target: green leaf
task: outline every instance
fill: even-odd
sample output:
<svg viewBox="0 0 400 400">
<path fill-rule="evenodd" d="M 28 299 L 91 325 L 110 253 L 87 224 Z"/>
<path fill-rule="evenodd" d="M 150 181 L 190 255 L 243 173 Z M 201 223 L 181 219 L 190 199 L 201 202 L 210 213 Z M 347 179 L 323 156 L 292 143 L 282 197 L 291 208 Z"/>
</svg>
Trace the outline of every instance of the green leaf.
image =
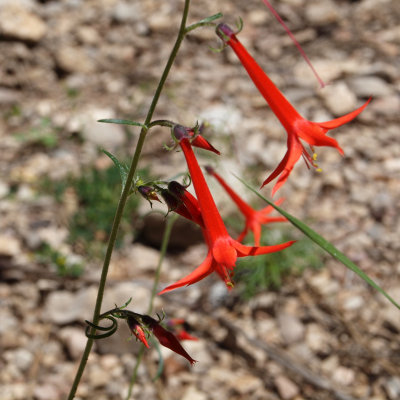
<svg viewBox="0 0 400 400">
<path fill-rule="evenodd" d="M 186 33 L 188 33 L 199 27 L 210 26 L 214 26 L 213 21 L 214 21 L 224 16 L 223 15 L 222 13 L 218 13 L 211 16 L 207 17 L 203 19 L 198 22 L 186 27 L 185 32 Z"/>
<path fill-rule="evenodd" d="M 145 125 L 138 122 L 129 120 L 121 119 L 102 119 L 97 121 L 97 122 L 110 123 L 120 124 L 125 125 L 136 126 L 145 127 Z"/>
<path fill-rule="evenodd" d="M 127 165 L 120 163 L 119 161 L 114 155 L 107 151 L 103 149 L 102 152 L 108 156 L 113 162 L 117 168 L 120 174 L 121 179 L 122 183 L 122 190 L 124 189 L 127 179 L 129 169 Z"/>
<path fill-rule="evenodd" d="M 290 222 L 323 249 L 351 270 L 385 297 L 395 306 L 400 310 L 400 305 L 376 283 L 354 263 L 341 252 L 332 244 L 304 223 L 267 199 L 259 193 L 253 188 L 240 178 L 236 176 L 236 178 L 240 181 L 260 198 L 277 210 L 282 215 L 287 218 L 289 222 Z"/>
</svg>

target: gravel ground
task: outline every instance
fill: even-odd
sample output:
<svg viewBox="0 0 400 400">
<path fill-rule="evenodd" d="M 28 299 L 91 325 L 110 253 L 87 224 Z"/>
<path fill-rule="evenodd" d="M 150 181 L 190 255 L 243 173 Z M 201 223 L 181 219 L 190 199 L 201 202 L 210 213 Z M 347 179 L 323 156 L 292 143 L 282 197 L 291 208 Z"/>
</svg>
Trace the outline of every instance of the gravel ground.
<svg viewBox="0 0 400 400">
<path fill-rule="evenodd" d="M 85 344 L 84 319 L 91 318 L 101 263 L 68 240 L 68 222 L 80 207 L 73 189 L 65 192 L 62 199 L 43 189 L 43 182 L 62 182 L 81 175 L 89 167 L 103 170 L 111 165 L 99 147 L 120 155 L 132 154 L 138 131 L 96 122 L 99 118 L 126 118 L 142 121 L 177 32 L 183 1 L 173 0 L 163 3 L 152 0 L 1 0 L 0 5 L 0 231 L 0 318 L 1 322 L 0 400 L 36 399 L 47 400 L 66 398 Z M 373 101 L 357 120 L 332 133 L 346 152 L 343 158 L 333 149 L 317 149 L 322 173 L 313 173 L 300 161 L 281 191 L 286 210 L 304 220 L 344 252 L 400 302 L 399 260 L 400 170 L 399 114 L 400 102 L 400 2 L 396 0 L 332 1 L 281 0 L 273 3 L 296 36 L 328 86 L 322 89 L 289 38 L 261 1 L 192 1 L 190 23 L 221 11 L 230 25 L 240 16 L 245 23 L 240 38 L 268 74 L 305 117 L 321 122 L 351 111 L 372 95 Z M 165 367 L 161 380 L 151 382 L 157 368 L 157 351 L 149 350 L 139 371 L 133 398 L 198 400 L 275 399 L 400 399 L 400 320 L 397 309 L 340 264 L 326 257 L 323 268 L 287 277 L 279 290 L 261 292 L 246 302 L 234 291 L 229 294 L 214 276 L 192 287 L 156 298 L 155 310 L 164 309 L 168 315 L 188 319 L 200 341 L 184 344 L 197 363 L 192 369 L 185 360 L 164 350 Z M 228 156 L 207 158 L 248 199 L 255 199 L 228 176 L 232 171 L 259 184 L 274 169 L 286 150 L 285 132 L 228 47 L 220 54 L 209 50 L 220 45 L 212 28 L 192 32 L 185 40 L 157 108 L 154 119 L 171 119 L 192 127 L 198 119 L 211 122 L 208 138 Z M 135 311 L 146 311 L 158 255 L 162 220 L 151 215 L 133 226 L 140 236 L 126 235 L 112 262 L 103 310 L 132 298 Z M 123 326 L 114 336 L 97 342 L 78 392 L 78 399 L 124 399 L 140 345 L 128 340 L 129 331 Z M 181 221 L 173 235 L 173 244 L 186 251 L 168 254 L 161 277 L 162 287 L 183 276 L 200 262 L 206 251 L 197 232 Z M 149 166 L 153 176 L 165 179 L 185 170 L 182 154 L 163 150 L 162 145 L 169 142 L 169 131 L 155 127 L 145 147 L 140 167 Z M 83 263 L 86 269 L 79 279 L 58 276 L 50 263 L 40 262 L 35 254 L 46 243 L 73 263 Z M 210 182 L 224 216 L 235 210 L 215 184 Z M 140 216 L 150 212 L 145 201 L 139 205 Z M 262 194 L 270 195 L 270 186 Z"/>
</svg>

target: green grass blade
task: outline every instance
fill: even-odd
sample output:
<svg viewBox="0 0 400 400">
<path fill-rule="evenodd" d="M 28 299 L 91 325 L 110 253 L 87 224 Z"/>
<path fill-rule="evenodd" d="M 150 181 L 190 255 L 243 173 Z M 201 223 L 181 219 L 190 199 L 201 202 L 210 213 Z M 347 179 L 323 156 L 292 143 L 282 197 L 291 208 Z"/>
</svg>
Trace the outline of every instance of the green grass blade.
<svg viewBox="0 0 400 400">
<path fill-rule="evenodd" d="M 129 120 L 121 119 L 102 119 L 97 121 L 97 122 L 108 123 L 120 124 L 124 125 L 137 126 L 144 127 L 144 125 L 138 122 L 133 121 Z"/>
<path fill-rule="evenodd" d="M 384 296 L 395 306 L 400 310 L 400 305 L 376 283 L 354 263 L 328 241 L 304 223 L 267 199 L 259 193 L 253 188 L 240 178 L 236 176 L 242 183 L 259 197 L 274 208 L 290 222 L 323 249 L 355 273 L 361 278 Z"/>
</svg>

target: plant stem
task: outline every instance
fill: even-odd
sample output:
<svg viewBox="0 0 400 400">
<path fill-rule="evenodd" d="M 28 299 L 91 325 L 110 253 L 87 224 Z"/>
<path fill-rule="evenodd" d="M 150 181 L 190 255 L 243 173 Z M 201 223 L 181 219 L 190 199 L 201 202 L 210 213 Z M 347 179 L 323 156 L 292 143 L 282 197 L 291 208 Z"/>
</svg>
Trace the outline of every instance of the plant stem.
<svg viewBox="0 0 400 400">
<path fill-rule="evenodd" d="M 93 317 L 93 324 L 98 326 L 101 307 L 103 299 L 105 286 L 111 258 L 124 209 L 129 195 L 130 190 L 140 157 L 148 129 L 147 125 L 151 122 L 153 115 L 166 80 L 186 33 L 185 31 L 190 2 L 190 0 L 185 0 L 180 27 L 177 38 L 159 82 L 145 120 L 144 125 L 141 129 L 138 141 L 124 188 L 121 195 L 115 215 L 108 243 L 103 265 Z M 86 366 L 89 355 L 93 345 L 94 339 L 88 338 L 84 352 L 67 400 L 71 400 L 74 398 L 84 370 Z M 91 334 L 95 334 L 95 328 L 92 327 Z"/>
<path fill-rule="evenodd" d="M 164 230 L 162 242 L 160 250 L 160 254 L 153 284 L 152 291 L 147 312 L 147 314 L 151 314 L 153 310 L 154 299 L 156 295 L 162 264 L 163 263 L 168 246 L 171 232 L 174 224 L 179 215 L 175 214 L 168 218 L 166 226 Z M 125 400 L 129 400 L 132 394 L 133 387 L 136 382 L 137 375 L 138 369 L 141 363 L 144 353 L 145 347 L 142 343 L 136 362 L 136 363 L 131 379 L 127 395 Z"/>
</svg>

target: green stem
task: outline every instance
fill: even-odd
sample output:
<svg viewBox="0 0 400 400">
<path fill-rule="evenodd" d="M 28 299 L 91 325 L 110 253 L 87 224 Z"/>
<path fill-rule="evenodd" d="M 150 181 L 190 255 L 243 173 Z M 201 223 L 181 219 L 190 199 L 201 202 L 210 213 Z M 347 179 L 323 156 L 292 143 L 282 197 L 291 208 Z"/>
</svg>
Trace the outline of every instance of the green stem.
<svg viewBox="0 0 400 400">
<path fill-rule="evenodd" d="M 178 51 L 186 33 L 185 31 L 190 2 L 190 0 L 185 0 L 181 22 L 177 38 L 159 82 L 144 123 L 141 129 L 140 134 L 125 185 L 118 204 L 113 223 L 103 264 L 96 302 L 92 321 L 94 325 L 98 325 L 101 307 L 103 299 L 105 286 L 111 258 L 124 209 L 129 195 L 130 190 L 140 157 L 148 129 L 147 125 L 151 122 L 156 107 L 163 88 Z M 93 345 L 94 339 L 88 338 L 84 352 L 67 400 L 72 400 L 75 396 L 79 384 L 88 360 L 89 355 Z M 95 328 L 92 328 L 90 335 L 95 335 Z"/>
<path fill-rule="evenodd" d="M 158 263 L 155 274 L 155 278 L 153 284 L 152 291 L 147 312 L 147 314 L 151 314 L 153 310 L 154 300 L 156 295 L 162 266 L 168 246 L 172 229 L 174 224 L 178 217 L 178 215 L 174 214 L 167 220 L 167 224 L 164 231 L 163 236 Z M 146 346 L 142 345 L 139 352 L 134 370 L 132 375 L 128 392 L 126 400 L 130 399 L 134 385 L 136 382 L 138 369 L 141 363 L 144 353 L 145 347 Z"/>
</svg>

